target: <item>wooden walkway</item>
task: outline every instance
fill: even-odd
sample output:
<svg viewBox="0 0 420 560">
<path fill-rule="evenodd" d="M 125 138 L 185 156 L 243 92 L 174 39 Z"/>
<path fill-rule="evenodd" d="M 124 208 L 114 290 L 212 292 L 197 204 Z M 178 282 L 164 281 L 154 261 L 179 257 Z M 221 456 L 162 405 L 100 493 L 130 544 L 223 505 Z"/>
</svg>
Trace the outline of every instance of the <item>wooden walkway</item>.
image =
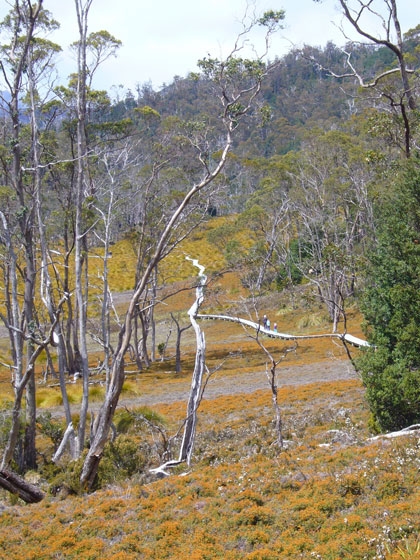
<svg viewBox="0 0 420 560">
<path fill-rule="evenodd" d="M 235 317 L 223 315 L 217 315 L 197 314 L 196 318 L 200 320 L 218 320 L 234 322 L 253 329 L 266 336 L 272 338 L 277 338 L 285 340 L 313 339 L 316 338 L 334 338 L 348 343 L 356 347 L 369 347 L 371 346 L 367 341 L 346 333 L 332 333 L 308 335 L 297 335 L 282 333 L 267 329 L 255 322 L 238 317 Z"/>
</svg>

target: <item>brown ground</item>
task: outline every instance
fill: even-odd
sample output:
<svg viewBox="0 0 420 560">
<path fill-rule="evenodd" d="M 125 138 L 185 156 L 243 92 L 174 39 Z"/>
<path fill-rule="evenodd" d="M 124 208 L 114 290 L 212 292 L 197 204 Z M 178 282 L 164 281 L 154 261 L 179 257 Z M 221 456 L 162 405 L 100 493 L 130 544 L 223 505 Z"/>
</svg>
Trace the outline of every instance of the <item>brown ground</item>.
<svg viewBox="0 0 420 560">
<path fill-rule="evenodd" d="M 351 365 L 346 360 L 331 360 L 309 364 L 286 366 L 278 366 L 278 387 L 293 385 L 301 385 L 351 379 L 356 379 L 357 375 Z M 165 389 L 165 382 L 160 375 L 158 383 L 151 387 L 150 378 L 144 376 L 144 392 L 141 396 L 125 397 L 120 398 L 119 407 L 127 407 L 131 408 L 145 406 L 149 406 L 162 403 L 187 402 L 191 380 L 190 376 L 168 382 Z M 221 396 L 253 393 L 258 390 L 269 389 L 268 381 L 264 370 L 260 370 L 253 372 L 231 373 L 225 376 L 222 370 L 216 373 L 211 379 L 205 390 L 204 400 L 210 400 L 215 399 Z M 96 413 L 101 406 L 101 402 L 90 402 L 90 410 Z M 55 417 L 64 415 L 61 406 L 50 410 Z M 142 387 L 142 373 L 136 376 L 136 384 L 140 394 Z M 78 412 L 81 405 L 72 405 L 72 412 Z"/>
<path fill-rule="evenodd" d="M 298 366 L 278 368 L 278 384 L 279 388 L 284 385 L 299 385 L 338 380 L 356 379 L 357 375 L 349 364 L 343 360 L 336 360 Z M 221 373 L 217 373 L 210 381 L 205 392 L 205 398 L 210 400 L 225 395 L 232 395 L 244 393 L 251 393 L 257 390 L 269 388 L 268 381 L 264 370 L 251 373 L 240 373 L 236 375 L 225 376 Z M 187 400 L 190 380 L 185 380 L 175 390 L 172 385 L 170 393 L 162 394 L 161 388 L 156 392 L 132 399 L 121 399 L 120 404 L 133 406 L 150 405 L 162 402 L 168 403 Z"/>
</svg>

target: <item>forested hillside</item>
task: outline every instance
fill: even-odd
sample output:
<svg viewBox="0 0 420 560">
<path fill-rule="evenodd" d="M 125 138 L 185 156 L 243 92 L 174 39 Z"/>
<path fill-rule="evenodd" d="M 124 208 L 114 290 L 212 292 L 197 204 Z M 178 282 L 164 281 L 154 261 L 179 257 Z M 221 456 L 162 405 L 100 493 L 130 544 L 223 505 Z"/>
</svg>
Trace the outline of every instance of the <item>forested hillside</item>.
<svg viewBox="0 0 420 560">
<path fill-rule="evenodd" d="M 175 79 L 156 92 L 147 82 L 113 100 L 108 92 L 95 89 L 96 73 L 122 44 L 106 30 L 90 32 L 90 1 L 74 0 L 79 32 L 72 47 L 78 64 L 66 85 L 55 85 L 55 60 L 62 47 L 48 38 L 60 26 L 41 1 L 17 0 L 1 24 L 0 255 L 0 445 L 1 449 L 0 486 L 9 492 L 28 503 L 96 491 L 112 484 L 127 484 L 124 500 L 131 503 L 130 478 L 135 477 L 134 493 L 148 506 L 149 487 L 169 504 L 176 493 L 200 512 L 205 511 L 214 534 L 229 527 L 227 546 L 208 541 L 209 555 L 196 544 L 187 554 L 181 535 L 194 522 L 181 511 L 181 522 L 151 516 L 141 545 L 122 532 L 114 558 L 236 558 L 414 558 L 419 551 L 412 511 L 419 490 L 413 474 L 420 456 L 414 437 L 389 449 L 369 439 L 371 435 L 414 427 L 420 422 L 420 25 L 401 31 L 396 0 L 378 0 L 375 12 L 368 1 L 339 0 L 343 16 L 358 34 L 360 42 L 293 49 L 281 58 L 270 52 L 243 59 L 241 40 L 251 41 L 254 30 L 264 31 L 268 45 L 288 14 L 270 10 L 249 20 L 227 59 L 205 58 L 199 62 L 199 72 Z M 235 514 L 225 528 L 211 520 L 219 491 Z M 381 519 L 373 513 L 377 502 L 386 502 L 395 516 L 391 531 L 378 537 Z M 244 504 L 229 485 L 239 472 L 260 484 L 244 489 Z M 203 398 L 214 377 L 226 379 L 229 387 L 213 394 L 215 413 Z M 191 492 L 170 476 L 196 463 Z M 204 314 L 244 318 L 233 326 L 201 323 Z M 101 517 L 112 521 L 109 535 L 94 534 L 96 545 L 114 542 L 114 519 L 104 505 Z M 235 387 L 246 378 L 251 410 L 246 415 Z M 254 392 L 250 378 L 265 369 L 267 393 Z M 279 387 L 296 384 L 281 374 L 288 363 L 303 378 L 293 390 Z M 367 12 L 379 19 L 382 31 L 377 36 L 364 27 Z M 90 547 L 85 543 L 78 553 L 72 532 L 68 535 L 71 554 L 51 557 L 77 557 Z M 273 527 L 292 517 L 295 525 L 277 537 Z M 287 514 L 275 507 L 275 493 L 292 503 Z M 188 401 L 186 414 L 169 393 Z M 380 456 L 378 475 L 372 474 L 375 452 Z M 27 558 L 41 556 L 33 541 Z M 288 400 L 297 403 L 296 424 Z M 298 532 L 309 531 L 308 547 Z M 277 334 L 290 333 L 282 347 Z M 346 545 L 346 526 L 355 529 Z M 14 525 L 7 510 L 3 522 Z M 162 555 L 156 542 L 166 543 Z M 362 521 L 364 507 L 370 521 Z"/>
<path fill-rule="evenodd" d="M 253 116 L 241 130 L 235 141 L 235 153 L 244 157 L 267 157 L 284 154 L 291 150 L 298 150 L 309 129 L 318 128 L 328 130 L 341 127 L 353 116 L 362 115 L 364 111 L 377 105 L 359 91 L 359 84 L 354 77 L 336 79 L 329 73 L 348 74 L 347 57 L 342 48 L 329 42 L 324 49 L 306 46 L 303 50 L 292 50 L 287 55 L 275 60 L 275 66 L 264 81 L 258 103 L 252 110 Z M 209 81 L 202 76 L 192 73 L 186 78 L 176 77 L 172 83 L 155 92 L 149 84 L 139 85 L 137 92 L 130 92 L 127 97 L 113 104 L 110 115 L 112 121 L 132 116 L 136 107 L 149 106 L 164 117 L 176 116 L 182 119 L 195 119 L 203 115 L 211 113 L 216 101 Z M 385 46 L 367 45 L 346 46 L 352 51 L 351 61 L 366 81 L 373 80 L 376 75 L 396 66 L 397 56 Z M 406 36 L 405 47 L 416 69 L 419 63 L 418 47 L 420 39 L 414 30 Z"/>
</svg>

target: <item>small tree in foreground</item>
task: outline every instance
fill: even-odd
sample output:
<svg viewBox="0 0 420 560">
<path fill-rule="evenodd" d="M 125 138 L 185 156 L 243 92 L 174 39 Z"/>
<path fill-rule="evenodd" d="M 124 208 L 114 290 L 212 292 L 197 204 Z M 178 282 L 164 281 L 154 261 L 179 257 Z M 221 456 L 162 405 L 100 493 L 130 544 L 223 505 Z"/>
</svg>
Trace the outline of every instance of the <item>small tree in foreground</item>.
<svg viewBox="0 0 420 560">
<path fill-rule="evenodd" d="M 419 162 L 413 162 L 405 166 L 393 197 L 382 207 L 381 224 L 377 247 L 371 255 L 368 273 L 369 285 L 365 293 L 362 307 L 371 342 L 376 347 L 366 351 L 358 362 L 367 391 L 367 396 L 374 420 L 381 430 L 399 429 L 420 421 L 420 169 Z"/>
</svg>

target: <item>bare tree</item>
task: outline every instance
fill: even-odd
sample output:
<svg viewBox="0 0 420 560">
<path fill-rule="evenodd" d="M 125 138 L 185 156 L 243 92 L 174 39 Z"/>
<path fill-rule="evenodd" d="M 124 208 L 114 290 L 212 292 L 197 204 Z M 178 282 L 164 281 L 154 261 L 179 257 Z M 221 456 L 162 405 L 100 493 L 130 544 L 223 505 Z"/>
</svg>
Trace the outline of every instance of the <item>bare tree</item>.
<svg viewBox="0 0 420 560">
<path fill-rule="evenodd" d="M 256 320 L 251 322 L 251 324 L 241 323 L 248 336 L 255 341 L 266 356 L 266 375 L 271 391 L 275 420 L 275 435 L 276 433 L 275 445 L 281 450 L 284 444 L 283 433 L 283 425 L 281 411 L 278 401 L 278 391 L 277 366 L 286 359 L 287 355 L 291 352 L 296 352 L 298 341 L 294 339 L 291 347 L 285 347 L 281 349 L 279 354 L 276 358 L 273 352 L 269 350 L 267 344 L 265 344 L 261 335 L 267 334 L 267 330 L 264 325 L 261 329 L 261 322 L 258 310 L 258 294 L 252 293 L 252 302 L 253 312 Z M 244 307 L 248 315 L 252 318 L 248 305 L 245 302 Z M 255 330 L 255 334 L 251 333 Z"/>
<path fill-rule="evenodd" d="M 101 32 L 88 35 L 88 16 L 93 0 L 75 0 L 79 37 L 76 44 L 77 52 L 77 79 L 76 102 L 77 124 L 77 162 L 75 208 L 75 290 L 77 306 L 78 332 L 83 384 L 83 393 L 77 439 L 77 455 L 81 454 L 85 444 L 86 421 L 89 402 L 89 371 L 87 341 L 87 317 L 88 279 L 88 248 L 87 237 L 92 225 L 84 223 L 84 204 L 89 196 L 92 197 L 92 183 L 89 171 L 88 160 L 89 149 L 87 132 L 88 112 L 87 93 L 92 83 L 93 76 L 101 62 L 105 60 L 114 53 L 120 42 L 115 40 L 109 33 Z M 88 59 L 88 51 L 93 52 L 93 59 L 89 68 Z"/>
<path fill-rule="evenodd" d="M 255 337 L 252 336 L 267 357 L 266 368 L 266 373 L 272 396 L 272 400 L 275 417 L 275 428 L 276 438 L 275 443 L 279 449 L 282 449 L 284 444 L 283 435 L 283 425 L 280 406 L 278 402 L 278 391 L 277 370 L 277 366 L 286 359 L 288 353 L 296 351 L 298 344 L 296 340 L 293 345 L 294 346 L 282 348 L 278 357 L 274 357 L 272 353 L 263 342 L 258 331 Z"/>
<path fill-rule="evenodd" d="M 364 78 L 353 63 L 350 50 L 345 51 L 349 72 L 340 75 L 328 69 L 329 74 L 337 78 L 354 77 L 361 88 L 372 91 L 377 98 L 386 101 L 387 108 L 401 119 L 403 131 L 403 150 L 406 157 L 410 157 L 414 141 L 413 134 L 414 123 L 412 122 L 418 107 L 417 99 L 418 93 L 418 71 L 410 67 L 405 52 L 404 42 L 399 19 L 396 0 L 381 0 L 379 9 L 373 0 L 339 0 L 345 18 L 362 39 L 373 45 L 382 46 L 390 50 L 396 58 L 396 67 L 381 72 L 368 80 Z M 383 31 L 382 35 L 370 31 L 367 19 L 374 16 Z M 399 85 L 393 87 L 393 77 L 399 77 Z"/>
<path fill-rule="evenodd" d="M 368 196 L 369 186 L 375 176 L 375 169 L 365 165 L 363 146 L 359 146 L 343 133 L 331 131 L 307 142 L 290 167 L 289 173 L 295 185 L 290 193 L 292 210 L 301 248 L 300 259 L 296 259 L 295 264 L 307 280 L 316 288 L 319 298 L 326 306 L 333 325 L 333 332 L 336 332 L 341 313 L 342 297 L 347 298 L 354 294 L 361 252 L 373 229 L 372 204 Z"/>
</svg>

